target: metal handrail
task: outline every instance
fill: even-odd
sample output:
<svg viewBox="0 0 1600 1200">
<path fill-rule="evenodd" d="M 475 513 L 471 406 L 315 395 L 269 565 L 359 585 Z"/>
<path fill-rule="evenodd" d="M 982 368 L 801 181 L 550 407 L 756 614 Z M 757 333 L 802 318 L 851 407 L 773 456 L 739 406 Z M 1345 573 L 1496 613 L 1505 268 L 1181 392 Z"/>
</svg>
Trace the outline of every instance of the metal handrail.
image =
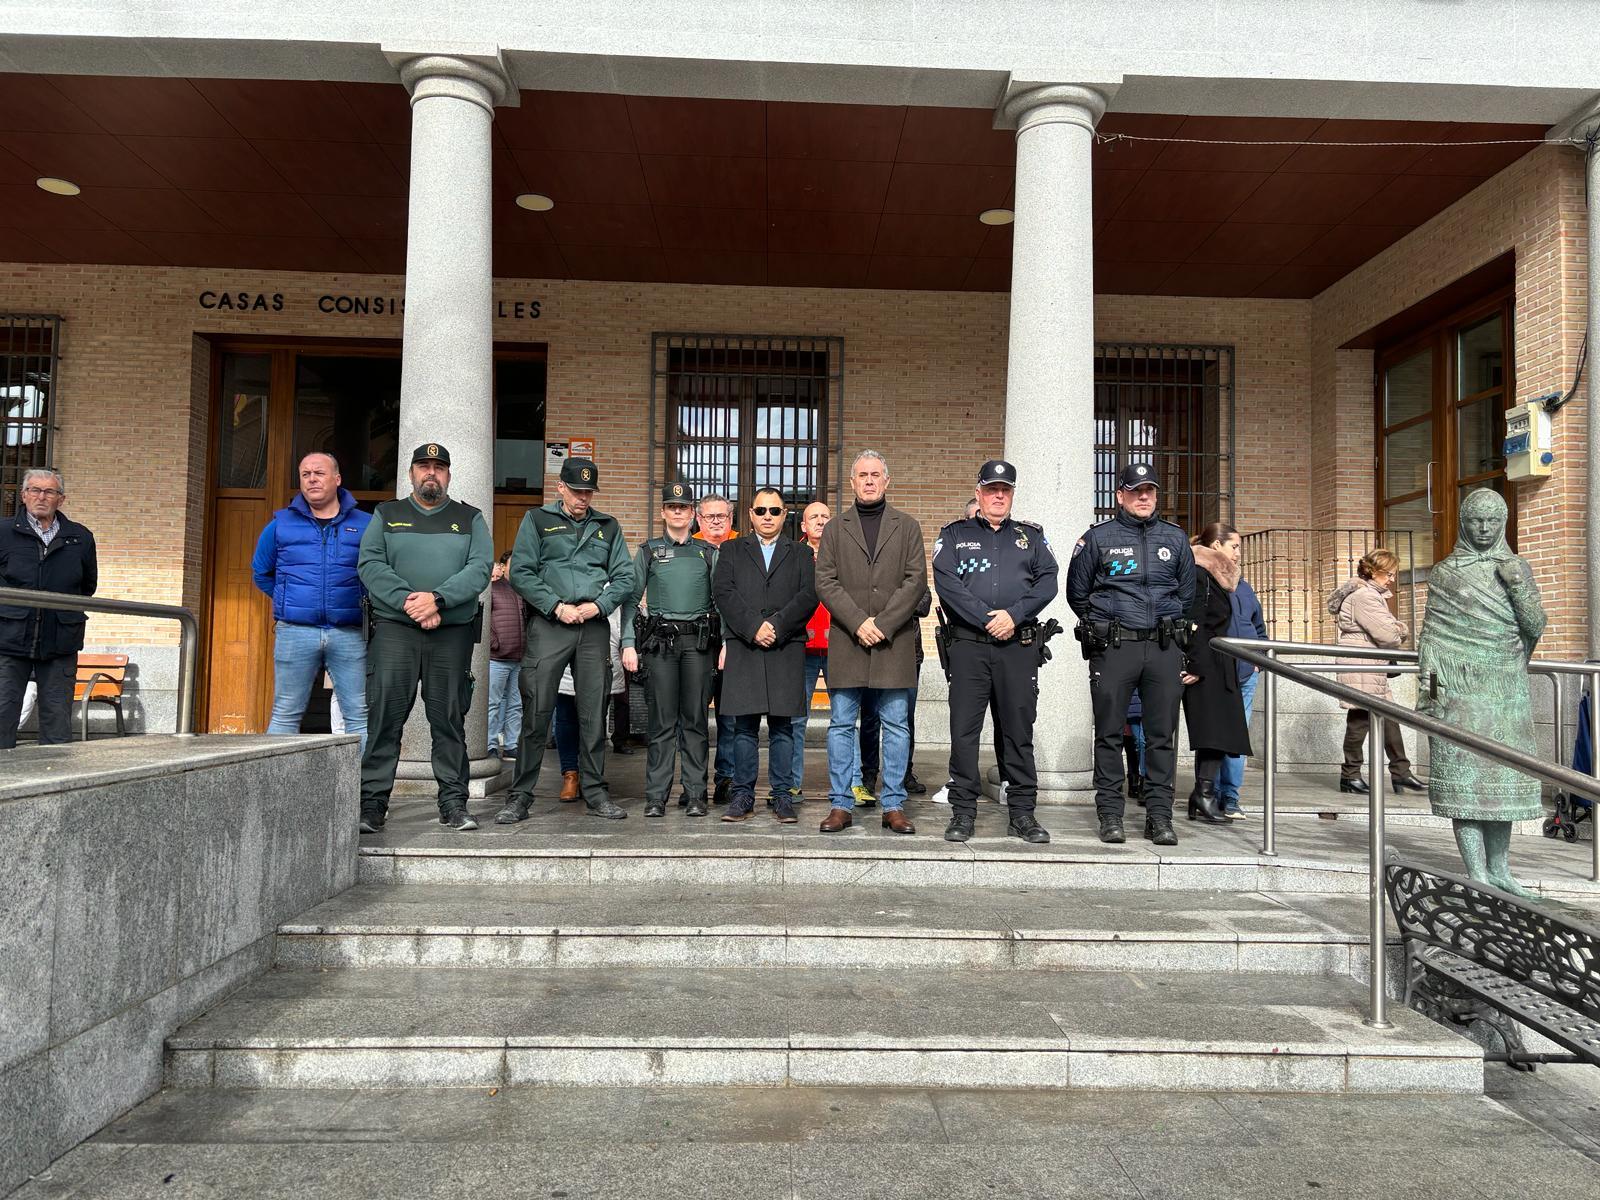
<svg viewBox="0 0 1600 1200">
<path fill-rule="evenodd" d="M 1290 665 L 1277 659 L 1277 654 L 1314 654 L 1391 662 L 1398 658 L 1415 659 L 1415 652 L 1232 638 L 1213 638 L 1211 645 L 1266 672 L 1266 754 L 1263 773 L 1264 823 L 1273 819 L 1271 791 L 1275 783 L 1275 682 L 1280 675 L 1304 687 L 1456 745 L 1577 794 L 1592 793 L 1600 779 L 1600 753 L 1593 756 L 1598 773 L 1591 777 L 1562 766 L 1548 764 L 1524 751 L 1471 732 L 1336 681 L 1321 678 L 1310 666 L 1336 667 L 1341 664 Z M 1387 1005 L 1386 913 L 1383 879 L 1385 852 L 1385 788 L 1382 770 L 1376 768 L 1383 763 L 1382 720 L 1372 720 L 1368 731 L 1369 795 L 1369 1015 L 1365 1022 L 1376 1028 L 1388 1028 Z M 1600 665 L 1562 663 L 1555 673 L 1600 674 Z M 1600 832 L 1597 828 L 1593 877 L 1600 881 Z M 1591 720 L 1600 708 L 1592 698 Z M 1276 853 L 1264 845 L 1263 853 Z"/>
<path fill-rule="evenodd" d="M 184 607 L 116 599 L 109 599 L 17 588 L 0 587 L 0 605 L 61 611 L 90 612 L 150 617 L 177 621 L 180 628 L 176 728 L 177 736 L 191 736 L 199 631 L 198 621 L 192 612 Z"/>
</svg>

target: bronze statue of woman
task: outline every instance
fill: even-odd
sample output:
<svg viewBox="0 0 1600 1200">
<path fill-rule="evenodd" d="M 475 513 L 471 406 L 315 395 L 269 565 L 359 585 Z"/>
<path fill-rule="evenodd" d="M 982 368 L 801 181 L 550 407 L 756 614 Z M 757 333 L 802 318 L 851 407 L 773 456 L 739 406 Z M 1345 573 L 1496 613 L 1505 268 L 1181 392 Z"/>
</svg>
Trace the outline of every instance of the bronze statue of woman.
<svg viewBox="0 0 1600 1200">
<path fill-rule="evenodd" d="M 1417 710 L 1489 739 L 1531 751 L 1536 746 L 1527 664 L 1547 622 L 1529 564 L 1511 551 L 1505 539 L 1508 506 L 1497 492 L 1481 488 L 1470 493 L 1461 504 L 1459 537 L 1453 552 L 1430 572 L 1426 611 L 1418 644 L 1420 674 Z M 1452 818 L 1457 844 L 1469 876 L 1518 896 L 1535 897 L 1511 875 L 1508 862 L 1512 822 L 1544 816 L 1540 782 L 1514 768 L 1488 760 L 1441 738 L 1430 737 L 1429 799 L 1433 814 Z"/>
</svg>

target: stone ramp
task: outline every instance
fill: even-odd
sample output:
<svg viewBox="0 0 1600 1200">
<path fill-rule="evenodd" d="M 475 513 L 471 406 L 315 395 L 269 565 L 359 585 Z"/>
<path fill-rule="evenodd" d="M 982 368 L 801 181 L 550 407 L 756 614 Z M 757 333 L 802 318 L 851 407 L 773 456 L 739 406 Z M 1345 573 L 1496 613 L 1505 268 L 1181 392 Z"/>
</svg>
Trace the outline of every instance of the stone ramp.
<svg viewBox="0 0 1600 1200">
<path fill-rule="evenodd" d="M 1343 895 L 974 888 L 764 886 L 655 883 L 609 888 L 574 885 L 406 884 L 389 886 L 361 884 L 281 926 L 275 947 L 278 966 L 314 968 L 376 967 L 824 967 L 878 969 L 939 967 L 980 970 L 1144 970 L 1365 975 L 1365 899 Z"/>
<path fill-rule="evenodd" d="M 1483 1086 L 1480 1048 L 1411 1012 L 1397 1011 L 1393 1030 L 1373 1032 L 1359 1021 L 1364 991 L 1348 977 L 1209 972 L 717 969 L 593 967 L 566 969 L 375 969 L 273 972 L 168 1039 L 167 1082 L 179 1087 L 483 1087 L 617 1085 L 1110 1088 L 1292 1092 L 1477 1092 Z"/>
</svg>

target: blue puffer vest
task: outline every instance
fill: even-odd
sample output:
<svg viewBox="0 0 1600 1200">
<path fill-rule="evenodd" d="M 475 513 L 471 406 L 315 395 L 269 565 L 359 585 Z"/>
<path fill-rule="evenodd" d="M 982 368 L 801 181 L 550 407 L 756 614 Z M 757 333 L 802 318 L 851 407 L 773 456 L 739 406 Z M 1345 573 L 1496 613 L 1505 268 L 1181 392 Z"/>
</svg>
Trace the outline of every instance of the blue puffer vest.
<svg viewBox="0 0 1600 1200">
<path fill-rule="evenodd" d="M 256 587 L 272 597 L 274 619 L 291 623 L 316 626 L 359 626 L 362 619 L 360 603 L 363 590 L 357 574 L 358 546 L 372 516 L 356 508 L 356 500 L 347 490 L 339 488 L 339 517 L 325 526 L 319 524 L 303 497 L 297 494 L 289 507 L 278 510 L 261 534 L 252 563 Z"/>
</svg>

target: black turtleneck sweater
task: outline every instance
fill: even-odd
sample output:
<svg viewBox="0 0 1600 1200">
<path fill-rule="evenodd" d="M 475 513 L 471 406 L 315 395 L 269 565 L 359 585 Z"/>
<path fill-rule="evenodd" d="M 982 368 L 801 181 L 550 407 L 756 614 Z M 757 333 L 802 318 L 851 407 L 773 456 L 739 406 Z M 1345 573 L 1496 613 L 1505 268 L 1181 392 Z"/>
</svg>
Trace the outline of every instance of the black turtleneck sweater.
<svg viewBox="0 0 1600 1200">
<path fill-rule="evenodd" d="M 856 500 L 855 507 L 862 524 L 863 536 L 870 556 L 875 556 L 877 539 L 886 502 L 886 498 L 870 504 Z"/>
</svg>

